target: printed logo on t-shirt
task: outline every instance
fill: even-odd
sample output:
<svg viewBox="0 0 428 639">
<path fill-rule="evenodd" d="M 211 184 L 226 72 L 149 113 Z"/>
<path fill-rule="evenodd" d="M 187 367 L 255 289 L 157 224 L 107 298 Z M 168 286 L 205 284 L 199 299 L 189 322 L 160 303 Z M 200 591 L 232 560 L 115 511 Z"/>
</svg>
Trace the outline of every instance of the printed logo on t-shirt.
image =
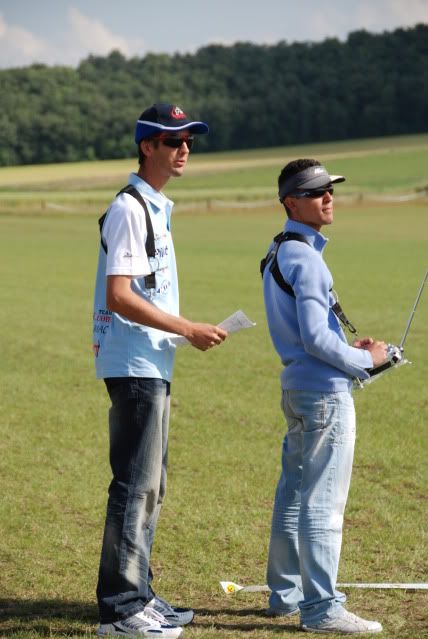
<svg viewBox="0 0 428 639">
<path fill-rule="evenodd" d="M 155 254 L 154 258 L 150 258 L 149 261 L 154 271 L 165 271 L 169 266 L 169 258 L 170 250 L 168 240 L 168 236 L 165 232 L 161 234 L 155 234 Z"/>
<path fill-rule="evenodd" d="M 155 257 L 157 257 L 159 259 L 166 258 L 168 255 L 168 245 L 164 245 L 166 246 L 158 247 L 155 250 Z"/>
<path fill-rule="evenodd" d="M 93 313 L 93 331 L 94 335 L 99 334 L 106 334 L 107 331 L 112 321 L 112 312 L 106 309 L 99 309 Z M 99 341 L 96 349 L 96 345 L 93 346 L 95 356 L 98 356 L 99 346 Z"/>
<path fill-rule="evenodd" d="M 156 293 L 159 294 L 163 295 L 168 291 L 171 286 L 171 282 L 170 281 L 165 279 L 166 280 L 163 280 L 159 288 L 157 288 Z"/>
</svg>

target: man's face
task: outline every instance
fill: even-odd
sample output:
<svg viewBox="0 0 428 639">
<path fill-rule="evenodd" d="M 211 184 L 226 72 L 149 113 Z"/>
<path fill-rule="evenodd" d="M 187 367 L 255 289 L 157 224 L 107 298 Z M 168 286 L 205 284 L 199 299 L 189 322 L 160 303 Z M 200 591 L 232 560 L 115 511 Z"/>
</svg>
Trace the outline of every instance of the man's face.
<svg viewBox="0 0 428 639">
<path fill-rule="evenodd" d="M 179 177 L 183 174 L 189 155 L 190 148 L 192 145 L 193 137 L 189 135 L 188 130 L 183 132 L 163 134 L 151 141 L 152 150 L 151 159 L 152 165 L 158 175 L 168 179 L 171 177 Z"/>
<path fill-rule="evenodd" d="M 317 197 L 298 197 L 286 196 L 285 203 L 291 212 L 290 219 L 303 223 L 319 231 L 322 226 L 331 224 L 333 221 L 333 194 L 327 190 L 322 194 Z"/>
</svg>

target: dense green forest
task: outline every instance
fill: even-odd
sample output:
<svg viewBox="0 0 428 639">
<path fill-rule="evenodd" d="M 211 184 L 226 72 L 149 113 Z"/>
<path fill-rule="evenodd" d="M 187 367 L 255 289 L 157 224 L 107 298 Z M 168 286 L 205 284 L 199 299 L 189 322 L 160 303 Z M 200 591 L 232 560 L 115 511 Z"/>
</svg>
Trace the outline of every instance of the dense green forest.
<svg viewBox="0 0 428 639">
<path fill-rule="evenodd" d="M 287 43 L 265 46 L 244 42 L 229 46 L 211 45 L 200 49 L 194 54 L 148 54 L 144 57 L 127 59 L 116 51 L 105 57 L 90 56 L 76 68 L 39 65 L 0 71 L 0 165 L 55 162 L 128 157 L 134 155 L 133 133 L 135 121 L 144 108 L 157 101 L 178 103 L 193 117 L 207 120 L 212 132 L 198 141 L 199 149 L 210 151 L 262 147 L 428 131 L 428 25 L 379 34 L 357 31 L 350 34 L 345 42 L 330 38 L 320 43 Z"/>
</svg>

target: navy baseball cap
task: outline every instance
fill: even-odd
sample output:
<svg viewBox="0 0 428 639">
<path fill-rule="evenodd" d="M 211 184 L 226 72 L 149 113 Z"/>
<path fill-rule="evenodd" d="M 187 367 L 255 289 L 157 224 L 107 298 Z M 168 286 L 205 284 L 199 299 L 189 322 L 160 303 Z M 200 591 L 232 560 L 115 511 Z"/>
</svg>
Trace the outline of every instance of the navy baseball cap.
<svg viewBox="0 0 428 639">
<path fill-rule="evenodd" d="M 335 175 L 330 175 L 324 166 L 320 165 L 316 165 L 303 170 L 289 177 L 280 187 L 278 195 L 281 202 L 286 196 L 298 191 L 308 191 L 321 188 L 326 187 L 334 183 L 345 182 L 345 176 Z"/>
<path fill-rule="evenodd" d="M 179 106 L 165 103 L 154 104 L 142 113 L 136 123 L 135 136 L 135 141 L 138 145 L 143 139 L 152 137 L 157 134 L 164 132 L 175 132 L 184 130 L 188 130 L 195 134 L 203 134 L 208 133 L 209 129 L 206 123 L 189 119 L 182 109 Z"/>
</svg>

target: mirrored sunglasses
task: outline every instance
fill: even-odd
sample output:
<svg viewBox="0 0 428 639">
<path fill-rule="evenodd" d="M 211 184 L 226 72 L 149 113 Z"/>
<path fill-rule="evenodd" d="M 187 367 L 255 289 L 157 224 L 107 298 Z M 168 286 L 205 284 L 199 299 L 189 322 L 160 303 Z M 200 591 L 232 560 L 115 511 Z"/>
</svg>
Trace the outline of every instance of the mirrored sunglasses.
<svg viewBox="0 0 428 639">
<path fill-rule="evenodd" d="M 307 198 L 314 199 L 322 197 L 328 192 L 331 195 L 333 195 L 334 191 L 333 185 L 328 187 L 318 188 L 305 191 L 298 191 L 294 193 L 289 194 L 289 197 L 299 198 Z"/>
</svg>

